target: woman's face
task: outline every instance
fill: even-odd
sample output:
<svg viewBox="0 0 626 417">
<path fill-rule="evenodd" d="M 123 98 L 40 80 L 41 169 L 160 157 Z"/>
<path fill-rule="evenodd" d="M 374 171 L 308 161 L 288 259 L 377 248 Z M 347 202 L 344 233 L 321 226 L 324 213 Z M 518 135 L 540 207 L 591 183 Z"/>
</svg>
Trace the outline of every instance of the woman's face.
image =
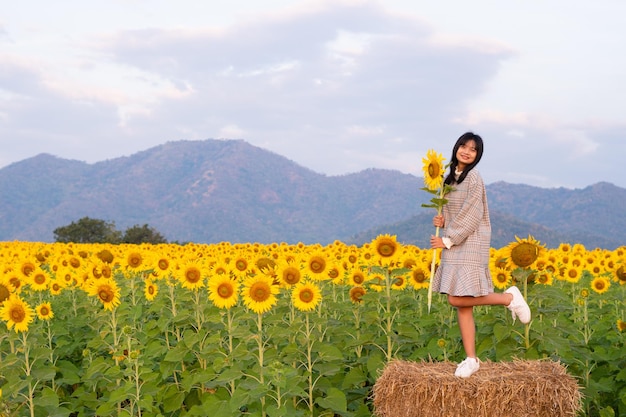
<svg viewBox="0 0 626 417">
<path fill-rule="evenodd" d="M 474 162 L 477 156 L 476 144 L 474 140 L 468 140 L 466 143 L 461 145 L 458 149 L 456 153 L 456 157 L 458 161 L 458 166 L 456 167 L 460 170 L 463 170 L 469 165 Z"/>
</svg>

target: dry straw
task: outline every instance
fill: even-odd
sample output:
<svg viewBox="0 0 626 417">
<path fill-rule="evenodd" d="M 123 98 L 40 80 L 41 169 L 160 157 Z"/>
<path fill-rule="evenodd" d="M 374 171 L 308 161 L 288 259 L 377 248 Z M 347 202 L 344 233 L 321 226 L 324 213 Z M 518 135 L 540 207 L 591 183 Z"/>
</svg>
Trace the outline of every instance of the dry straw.
<svg viewBox="0 0 626 417">
<path fill-rule="evenodd" d="M 559 363 L 547 360 L 515 360 L 511 362 L 482 362 L 480 370 L 469 378 L 461 378 L 453 376 L 456 365 L 450 362 L 415 362 L 395 360 L 389 363 L 384 369 L 373 388 L 374 416 L 379 417 L 424 417 L 428 416 L 453 417 L 576 417 L 582 409 L 582 395 L 577 381 L 567 373 L 565 367 Z"/>
</svg>

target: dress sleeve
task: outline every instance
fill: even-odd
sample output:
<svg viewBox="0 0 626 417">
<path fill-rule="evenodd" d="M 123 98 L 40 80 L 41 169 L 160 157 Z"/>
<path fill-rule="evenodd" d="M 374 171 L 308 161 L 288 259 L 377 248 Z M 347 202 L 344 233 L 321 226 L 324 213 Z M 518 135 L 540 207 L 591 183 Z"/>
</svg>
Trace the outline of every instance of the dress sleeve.
<svg viewBox="0 0 626 417">
<path fill-rule="evenodd" d="M 446 228 L 446 235 L 451 241 L 453 245 L 459 245 L 478 229 L 484 213 L 484 203 L 483 199 L 484 191 L 484 184 L 481 176 L 477 172 L 473 171 L 464 180 L 469 181 L 467 195 L 460 210 L 450 223 Z"/>
</svg>

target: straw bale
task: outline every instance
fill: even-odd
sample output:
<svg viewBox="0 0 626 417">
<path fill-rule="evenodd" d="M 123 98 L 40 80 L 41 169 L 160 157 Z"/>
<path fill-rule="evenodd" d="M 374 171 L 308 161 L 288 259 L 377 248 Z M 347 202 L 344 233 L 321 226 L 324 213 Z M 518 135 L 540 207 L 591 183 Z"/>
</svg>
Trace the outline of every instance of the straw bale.
<svg viewBox="0 0 626 417">
<path fill-rule="evenodd" d="M 375 417 L 495 417 L 575 417 L 582 410 L 582 399 L 581 388 L 573 377 L 567 374 L 566 369 L 562 364 L 548 360 L 516 360 L 509 362 L 481 362 L 480 370 L 468 378 L 454 377 L 456 364 L 449 362 L 417 362 L 396 360 L 387 364 L 373 387 L 372 397 Z"/>
</svg>

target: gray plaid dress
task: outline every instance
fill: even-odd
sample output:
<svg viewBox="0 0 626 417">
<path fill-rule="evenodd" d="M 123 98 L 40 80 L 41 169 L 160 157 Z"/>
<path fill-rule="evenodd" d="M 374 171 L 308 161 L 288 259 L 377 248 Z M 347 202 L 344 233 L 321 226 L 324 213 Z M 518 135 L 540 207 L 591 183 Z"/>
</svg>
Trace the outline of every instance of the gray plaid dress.
<svg viewBox="0 0 626 417">
<path fill-rule="evenodd" d="M 485 187 L 480 173 L 473 169 L 468 174 L 462 183 L 453 185 L 455 189 L 446 195 L 448 202 L 443 208 L 445 226 L 441 231 L 441 236 L 449 238 L 454 245 L 449 249 L 442 249 L 440 264 L 436 271 L 432 284 L 433 291 L 456 296 L 482 296 L 493 292 L 493 284 L 489 269 L 491 228 Z"/>
</svg>

